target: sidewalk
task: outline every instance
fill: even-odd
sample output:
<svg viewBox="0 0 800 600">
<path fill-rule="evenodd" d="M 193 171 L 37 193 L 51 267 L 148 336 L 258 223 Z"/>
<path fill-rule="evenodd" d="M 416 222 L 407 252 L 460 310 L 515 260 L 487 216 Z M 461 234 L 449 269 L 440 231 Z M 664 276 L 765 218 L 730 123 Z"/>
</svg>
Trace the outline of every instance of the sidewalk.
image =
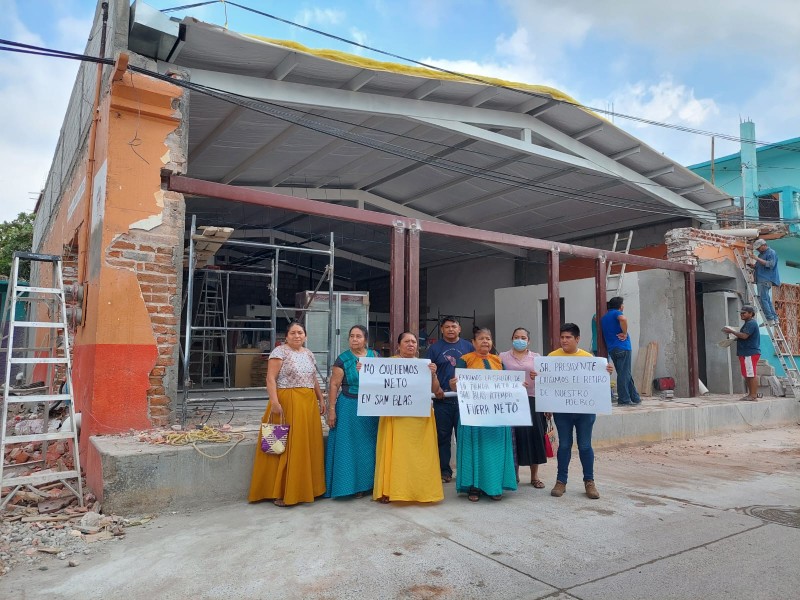
<svg viewBox="0 0 800 600">
<path fill-rule="evenodd" d="M 91 438 L 101 457 L 104 489 L 98 495 L 106 511 L 121 515 L 214 507 L 227 503 L 238 503 L 246 498 L 259 423 L 264 407 L 244 404 L 233 416 L 233 431 L 246 437 L 237 444 L 205 444 L 198 447 L 207 455 L 221 458 L 211 459 L 189 446 L 180 447 L 150 444 L 138 441 L 138 436 L 105 436 Z M 682 440 L 720 433 L 745 430 L 755 427 L 774 427 L 797 423 L 800 419 L 800 402 L 792 398 L 767 398 L 754 402 L 740 402 L 737 396 L 707 396 L 699 398 L 671 400 L 645 399 L 640 407 L 613 407 L 613 415 L 599 415 L 594 428 L 594 443 L 597 448 L 639 445 L 667 440 Z M 212 415 L 209 424 L 224 423 L 231 417 L 230 412 Z"/>
<path fill-rule="evenodd" d="M 446 484 L 446 500 L 434 506 L 380 504 L 367 500 L 322 501 L 283 510 L 267 503 L 249 505 L 242 501 L 208 510 L 161 515 L 146 525 L 128 529 L 123 540 L 105 542 L 105 552 L 88 557 L 75 569 L 51 556 L 41 556 L 40 566 L 15 569 L 0 581 L 2 597 L 83 599 L 123 597 L 133 599 L 366 599 L 371 598 L 440 599 L 504 598 L 608 600 L 668 599 L 745 600 L 796 597 L 796 558 L 800 549 L 800 427 L 795 425 L 777 429 L 759 429 L 690 440 L 597 451 L 596 470 L 601 499 L 592 501 L 584 496 L 575 455 L 566 496 L 555 499 L 548 494 L 556 473 L 553 460 L 541 469 L 549 489 L 537 490 L 528 485 L 506 494 L 501 502 L 482 501 L 475 504 L 455 495 L 453 484 Z M 522 481 L 529 481 L 528 469 L 521 469 Z"/>
</svg>

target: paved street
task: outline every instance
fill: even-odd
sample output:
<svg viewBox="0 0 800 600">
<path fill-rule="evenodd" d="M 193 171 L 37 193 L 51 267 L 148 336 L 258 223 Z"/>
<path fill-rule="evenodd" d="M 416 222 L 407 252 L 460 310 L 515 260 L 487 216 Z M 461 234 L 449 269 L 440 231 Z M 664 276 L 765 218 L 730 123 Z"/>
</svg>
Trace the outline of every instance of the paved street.
<svg viewBox="0 0 800 600">
<path fill-rule="evenodd" d="M 559 499 L 548 496 L 556 468 L 552 461 L 544 469 L 545 491 L 525 485 L 499 502 L 469 503 L 448 484 L 446 501 L 437 506 L 381 505 L 367 500 L 329 501 L 281 510 L 271 505 L 228 505 L 202 512 L 160 515 L 146 526 L 128 528 L 125 538 L 104 543 L 103 551 L 87 558 L 75 569 L 48 555 L 36 567 L 21 566 L 0 580 L 2 598 L 129 598 L 133 599 L 292 598 L 425 598 L 684 599 L 781 599 L 795 597 L 798 584 L 797 557 L 800 553 L 800 427 L 794 426 L 639 447 L 598 451 L 596 473 L 601 499 L 592 501 L 584 497 L 576 455 L 566 496 Z M 522 469 L 523 484 L 529 471 Z"/>
</svg>

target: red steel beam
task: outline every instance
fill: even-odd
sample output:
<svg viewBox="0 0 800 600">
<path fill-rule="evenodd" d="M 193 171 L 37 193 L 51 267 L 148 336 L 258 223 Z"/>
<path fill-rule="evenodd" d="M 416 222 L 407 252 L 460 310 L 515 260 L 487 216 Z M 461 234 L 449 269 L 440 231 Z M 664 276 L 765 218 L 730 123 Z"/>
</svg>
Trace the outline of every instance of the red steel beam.
<svg viewBox="0 0 800 600">
<path fill-rule="evenodd" d="M 596 336 L 598 356 L 607 356 L 607 351 L 600 320 L 606 311 L 606 301 L 607 291 L 606 289 L 607 263 L 602 257 L 595 260 L 595 284 L 596 306 L 595 311 Z"/>
<path fill-rule="evenodd" d="M 405 317 L 405 295 L 404 291 L 405 283 L 405 229 L 399 225 L 390 229 L 391 250 L 390 271 L 390 342 L 393 354 L 397 352 L 397 338 L 404 329 Z"/>
<path fill-rule="evenodd" d="M 548 262 L 548 281 L 547 285 L 548 299 L 548 310 L 549 332 L 551 345 L 551 349 L 556 351 L 560 346 L 560 333 L 561 317 L 560 313 L 559 268 L 559 254 L 558 250 L 553 250 L 549 253 Z"/>
<path fill-rule="evenodd" d="M 697 315 L 696 298 L 695 271 L 684 273 L 685 287 L 685 298 L 687 325 L 686 324 L 688 358 L 689 397 L 695 397 L 699 395 L 699 368 L 697 346 Z"/>
<path fill-rule="evenodd" d="M 592 259 L 603 257 L 610 261 L 672 271 L 689 272 L 695 270 L 693 265 L 629 254 L 615 252 L 503 233 L 423 220 L 410 219 L 373 211 L 364 210 L 243 187 L 217 183 L 180 176 L 171 175 L 166 177 L 166 185 L 168 190 L 192 196 L 201 196 L 236 201 L 354 222 L 392 227 L 401 222 L 406 229 L 416 227 L 422 232 L 429 233 L 473 241 L 505 245 L 532 250 L 548 251 L 557 250 L 560 254 Z"/>
<path fill-rule="evenodd" d="M 419 276 L 420 254 L 420 231 L 415 227 L 406 230 L 406 254 L 405 303 L 405 329 L 416 334 L 419 330 Z"/>
</svg>

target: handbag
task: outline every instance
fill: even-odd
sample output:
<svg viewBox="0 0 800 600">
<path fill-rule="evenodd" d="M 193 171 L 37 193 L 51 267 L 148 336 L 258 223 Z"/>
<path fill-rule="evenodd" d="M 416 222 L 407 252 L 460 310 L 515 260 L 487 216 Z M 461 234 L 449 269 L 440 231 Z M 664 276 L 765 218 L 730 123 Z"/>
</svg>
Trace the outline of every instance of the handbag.
<svg viewBox="0 0 800 600">
<path fill-rule="evenodd" d="M 288 437 L 290 426 L 284 423 L 283 414 L 281 414 L 281 420 L 280 424 L 274 424 L 269 422 L 261 424 L 261 450 L 268 454 L 279 455 L 284 453 L 288 444 Z"/>
<path fill-rule="evenodd" d="M 546 456 L 548 458 L 552 458 L 555 456 L 554 447 L 557 442 L 557 434 L 552 417 L 547 420 L 547 428 L 544 435 Z"/>
</svg>

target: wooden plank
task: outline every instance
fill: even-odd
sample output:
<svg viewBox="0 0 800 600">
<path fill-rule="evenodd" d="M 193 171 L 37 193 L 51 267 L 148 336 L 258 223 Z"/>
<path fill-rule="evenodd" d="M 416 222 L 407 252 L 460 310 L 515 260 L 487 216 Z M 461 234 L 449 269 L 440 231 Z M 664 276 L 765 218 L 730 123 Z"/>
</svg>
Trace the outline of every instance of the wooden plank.
<svg viewBox="0 0 800 600">
<path fill-rule="evenodd" d="M 653 379 L 658 353 L 658 342 L 649 342 L 647 349 L 643 377 L 642 388 L 637 388 L 641 395 L 648 396 L 653 396 Z"/>
<path fill-rule="evenodd" d="M 638 351 L 633 371 L 634 384 L 637 390 L 641 393 L 643 389 L 644 376 L 644 372 L 647 353 L 646 348 Z"/>
</svg>

